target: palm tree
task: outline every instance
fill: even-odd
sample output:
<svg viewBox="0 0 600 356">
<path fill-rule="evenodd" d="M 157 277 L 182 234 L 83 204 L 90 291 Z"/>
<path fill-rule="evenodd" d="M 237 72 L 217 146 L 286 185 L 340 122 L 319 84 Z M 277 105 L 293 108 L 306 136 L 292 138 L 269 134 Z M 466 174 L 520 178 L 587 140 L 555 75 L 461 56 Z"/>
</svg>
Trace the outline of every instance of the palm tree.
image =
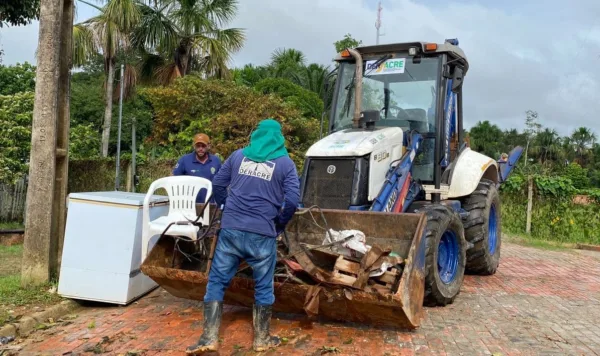
<svg viewBox="0 0 600 356">
<path fill-rule="evenodd" d="M 500 142 L 503 133 L 497 125 L 493 124 L 486 120 L 487 121 L 479 122 L 471 128 L 470 132 L 471 146 L 475 151 L 483 153 L 491 157 L 499 157 L 501 148 Z"/>
<path fill-rule="evenodd" d="M 543 131 L 539 132 L 535 138 L 533 147 L 531 147 L 531 153 L 537 155 L 541 164 L 545 163 L 549 160 L 554 160 L 558 159 L 561 153 L 560 137 L 558 133 L 553 129 L 545 128 Z"/>
<path fill-rule="evenodd" d="M 129 34 L 139 22 L 141 15 L 138 0 L 109 0 L 102 8 L 82 0 L 79 1 L 100 10 L 100 14 L 81 23 L 74 25 L 73 32 L 73 66 L 78 67 L 82 66 L 97 53 L 101 52 L 104 59 L 105 81 L 105 111 L 102 129 L 102 145 L 101 152 L 103 157 L 108 156 L 108 150 L 110 131 L 112 119 L 112 112 L 115 66 L 117 54 L 120 50 L 127 50 L 130 46 L 130 38 Z M 127 77 L 131 83 L 135 81 L 135 75 L 129 70 Z"/>
<path fill-rule="evenodd" d="M 236 28 L 221 29 L 233 18 L 237 10 L 237 0 L 147 0 L 141 7 L 142 19 L 133 36 L 135 45 L 143 49 L 146 59 L 142 67 L 146 73 L 154 72 L 159 75 L 159 81 L 163 84 L 167 84 L 177 77 L 182 77 L 195 70 L 200 72 L 206 77 L 229 77 L 227 65 L 232 54 L 242 47 L 245 37 L 243 30 Z M 160 57 L 165 58 L 161 62 Z"/>
<path fill-rule="evenodd" d="M 301 68 L 297 72 L 292 75 L 294 82 L 299 85 L 318 94 L 322 99 L 323 95 L 323 89 L 326 77 L 329 71 L 328 68 L 320 64 L 313 63 L 309 65 Z"/>
<path fill-rule="evenodd" d="M 278 77 L 282 77 L 288 79 L 293 79 L 294 74 L 299 72 L 304 67 L 306 62 L 306 58 L 303 52 L 293 48 L 287 49 L 277 49 L 272 53 L 270 65 L 273 71 L 273 76 Z"/>
<path fill-rule="evenodd" d="M 576 129 L 571 136 L 571 140 L 573 144 L 579 160 L 578 164 L 583 165 L 584 163 L 585 157 L 590 149 L 596 141 L 597 137 L 589 128 L 585 127 L 581 127 Z"/>
<path fill-rule="evenodd" d="M 236 83 L 251 87 L 255 85 L 260 81 L 271 76 L 271 72 L 270 67 L 264 66 L 255 66 L 251 64 L 247 64 L 240 68 L 235 68 L 231 70 L 232 78 Z"/>
</svg>

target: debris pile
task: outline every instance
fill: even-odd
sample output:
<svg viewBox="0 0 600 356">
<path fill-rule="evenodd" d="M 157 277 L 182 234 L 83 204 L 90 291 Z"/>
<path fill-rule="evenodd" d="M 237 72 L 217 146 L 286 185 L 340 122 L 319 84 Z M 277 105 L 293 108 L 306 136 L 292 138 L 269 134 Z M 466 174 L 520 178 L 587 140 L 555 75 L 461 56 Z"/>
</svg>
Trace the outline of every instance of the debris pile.
<svg viewBox="0 0 600 356">
<path fill-rule="evenodd" d="M 376 245 L 372 246 L 366 245 L 366 237 L 361 231 L 355 230 L 336 231 L 329 228 L 321 245 L 312 245 L 287 241 L 291 246 L 280 244 L 278 251 L 278 258 L 275 271 L 275 282 L 303 284 L 311 286 L 305 301 L 305 309 L 308 314 L 316 314 L 318 310 L 318 296 L 325 286 L 328 290 L 335 289 L 343 289 L 347 298 L 352 299 L 352 291 L 363 291 L 388 296 L 395 293 L 398 289 L 405 260 L 389 251 L 385 250 Z M 239 268 L 237 276 L 242 277 L 252 278 L 252 273 L 245 262 Z M 289 251 L 285 254 L 287 246 Z"/>
</svg>

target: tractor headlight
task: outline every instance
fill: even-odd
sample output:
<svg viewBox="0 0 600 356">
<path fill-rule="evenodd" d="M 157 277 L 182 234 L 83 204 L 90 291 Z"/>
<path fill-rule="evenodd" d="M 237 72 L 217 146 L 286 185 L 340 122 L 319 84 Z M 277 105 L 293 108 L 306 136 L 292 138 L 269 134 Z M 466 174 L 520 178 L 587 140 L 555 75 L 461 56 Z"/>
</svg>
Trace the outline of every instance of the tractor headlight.
<svg viewBox="0 0 600 356">
<path fill-rule="evenodd" d="M 409 55 L 411 56 L 415 56 L 417 53 L 417 49 L 416 47 L 413 47 L 409 48 Z"/>
</svg>

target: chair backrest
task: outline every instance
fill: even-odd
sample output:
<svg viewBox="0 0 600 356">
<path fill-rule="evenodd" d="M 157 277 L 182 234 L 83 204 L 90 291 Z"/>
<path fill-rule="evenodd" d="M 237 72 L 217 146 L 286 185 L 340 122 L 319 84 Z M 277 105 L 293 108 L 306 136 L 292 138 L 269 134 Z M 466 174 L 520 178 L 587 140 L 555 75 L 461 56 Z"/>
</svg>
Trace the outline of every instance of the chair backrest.
<svg viewBox="0 0 600 356">
<path fill-rule="evenodd" d="M 193 176 L 171 176 L 158 179 L 151 184 L 147 194 L 147 199 L 157 190 L 161 188 L 165 189 L 169 198 L 169 216 L 183 215 L 189 219 L 197 219 L 196 206 L 196 198 L 201 189 L 206 189 L 206 195 L 203 203 L 207 203 L 208 198 L 212 192 L 212 184 L 210 180 L 204 178 Z M 209 206 L 205 209 L 202 221 L 204 224 L 208 224 L 209 218 Z"/>
</svg>

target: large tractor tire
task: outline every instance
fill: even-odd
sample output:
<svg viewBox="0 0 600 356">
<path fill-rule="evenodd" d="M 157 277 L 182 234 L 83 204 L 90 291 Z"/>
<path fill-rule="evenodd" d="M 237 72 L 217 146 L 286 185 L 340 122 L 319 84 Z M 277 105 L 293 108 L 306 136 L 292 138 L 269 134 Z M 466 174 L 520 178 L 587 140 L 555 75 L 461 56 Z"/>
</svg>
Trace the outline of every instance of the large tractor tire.
<svg viewBox="0 0 600 356">
<path fill-rule="evenodd" d="M 466 240 L 474 246 L 467 251 L 467 261 L 466 270 L 468 274 L 491 275 L 495 273 L 499 265 L 501 245 L 501 224 L 500 199 L 498 191 L 494 183 L 490 180 L 482 179 L 475 191 L 463 201 L 463 208 L 470 213 L 463 223 L 464 225 Z"/>
<path fill-rule="evenodd" d="M 426 213 L 427 219 L 426 233 L 425 280 L 424 306 L 444 306 L 453 302 L 458 294 L 463 283 L 466 259 L 466 243 L 462 221 L 459 214 L 448 207 L 441 205 L 429 205 L 418 210 Z"/>
</svg>

